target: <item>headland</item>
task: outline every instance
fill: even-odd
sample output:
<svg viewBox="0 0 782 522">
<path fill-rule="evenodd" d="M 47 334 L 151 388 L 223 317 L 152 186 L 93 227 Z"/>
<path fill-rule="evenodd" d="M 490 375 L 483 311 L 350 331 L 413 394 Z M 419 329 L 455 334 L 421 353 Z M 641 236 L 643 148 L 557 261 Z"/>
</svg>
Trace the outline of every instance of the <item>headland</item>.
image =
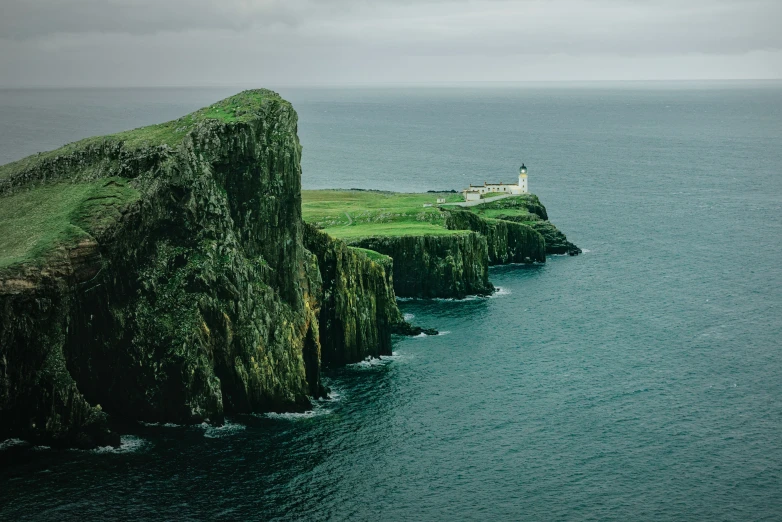
<svg viewBox="0 0 782 522">
<path fill-rule="evenodd" d="M 422 330 L 403 322 L 395 297 L 459 297 L 493 292 L 487 268 L 494 263 L 544 263 L 546 254 L 578 251 L 547 219 L 546 210 L 532 193 L 465 208 L 450 204 L 462 199 L 454 194 L 399 194 L 365 191 L 301 191 L 301 148 L 297 134 L 297 116 L 291 105 L 270 90 L 246 91 L 174 121 L 113 135 L 86 139 L 0 167 L 0 440 L 12 437 L 64 448 L 117 444 L 123 422 L 221 423 L 226 415 L 308 409 L 311 400 L 327 393 L 320 381 L 321 369 L 390 354 L 392 333 L 415 334 Z"/>
</svg>

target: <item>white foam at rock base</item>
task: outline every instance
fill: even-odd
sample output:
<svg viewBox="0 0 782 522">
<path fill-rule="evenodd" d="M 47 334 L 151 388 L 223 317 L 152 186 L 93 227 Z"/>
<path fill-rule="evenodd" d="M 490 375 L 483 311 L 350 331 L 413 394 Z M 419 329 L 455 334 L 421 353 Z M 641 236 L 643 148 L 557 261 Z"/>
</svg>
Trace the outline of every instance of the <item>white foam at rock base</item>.
<svg viewBox="0 0 782 522">
<path fill-rule="evenodd" d="M 146 440 L 136 436 L 130 435 L 122 435 L 120 438 L 120 446 L 116 448 L 111 446 L 99 447 L 90 451 L 94 453 L 101 453 L 99 454 L 110 453 L 120 454 L 127 453 L 133 453 L 141 450 L 149 444 Z"/>
<path fill-rule="evenodd" d="M 234 423 L 226 420 L 222 426 L 213 426 L 203 422 L 200 426 L 204 428 L 204 438 L 223 438 L 229 436 L 246 429 L 245 425 Z"/>
</svg>

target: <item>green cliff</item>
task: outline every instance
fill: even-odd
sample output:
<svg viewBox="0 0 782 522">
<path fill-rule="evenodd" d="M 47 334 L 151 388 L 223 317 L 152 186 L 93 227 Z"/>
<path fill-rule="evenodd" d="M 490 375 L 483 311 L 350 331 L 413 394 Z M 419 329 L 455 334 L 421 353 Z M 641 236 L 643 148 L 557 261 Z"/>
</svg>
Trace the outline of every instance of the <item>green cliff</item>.
<svg viewBox="0 0 782 522">
<path fill-rule="evenodd" d="M 342 239 L 349 244 L 381 253 L 393 258 L 393 281 L 396 294 L 402 297 L 433 298 L 462 298 L 468 295 L 485 295 L 494 291 L 488 276 L 488 266 L 511 263 L 545 263 L 546 254 L 566 253 L 577 254 L 580 250 L 549 222 L 546 210 L 535 195 L 527 194 L 467 207 L 459 206 L 461 195 L 452 193 L 399 193 L 365 190 L 319 190 L 303 192 L 303 215 L 305 220 L 329 235 Z"/>
<path fill-rule="evenodd" d="M 527 225 L 491 218 L 482 218 L 471 211 L 451 209 L 447 212 L 446 227 L 453 230 L 470 230 L 478 233 L 486 238 L 488 251 L 488 261 L 490 265 L 514 263 L 522 263 L 545 262 L 546 248 L 546 243 L 543 236 Z"/>
<path fill-rule="evenodd" d="M 0 167 L 0 351 L 0 438 L 18 437 L 54 445 L 87 446 L 117 442 L 110 421 L 221 422 L 224 414 L 307 409 L 310 398 L 321 395 L 320 363 L 346 361 L 389 351 L 390 329 L 399 318 L 386 268 L 359 253 L 309 237 L 315 254 L 305 248 L 304 225 L 301 218 L 300 157 L 296 114 L 291 105 L 269 90 L 247 91 L 172 122 L 104 137 L 92 138 Z M 359 291 L 342 281 L 343 275 L 361 283 Z"/>
<path fill-rule="evenodd" d="M 468 295 L 488 295 L 495 289 L 488 279 L 488 253 L 486 239 L 478 234 L 470 232 L 461 232 L 455 234 L 437 235 L 376 236 L 350 240 L 350 244 L 385 254 L 393 259 L 393 283 L 396 294 L 405 297 L 430 298 L 436 297 L 451 298 L 462 298 Z"/>
<path fill-rule="evenodd" d="M 326 367 L 360 361 L 369 356 L 391 355 L 391 330 L 397 325 L 404 322 L 397 306 L 392 279 L 392 258 L 373 252 L 350 247 L 342 241 L 335 239 L 307 224 L 304 229 L 304 245 L 317 257 L 323 282 L 318 298 L 321 304 L 320 321 L 322 362 Z"/>
<path fill-rule="evenodd" d="M 576 245 L 568 241 L 565 235 L 549 221 L 546 209 L 534 194 L 526 194 L 518 197 L 508 198 L 490 202 L 477 206 L 468 209 L 482 218 L 523 224 L 531 228 L 540 234 L 545 241 L 545 254 L 562 254 L 577 255 L 582 252 Z"/>
</svg>

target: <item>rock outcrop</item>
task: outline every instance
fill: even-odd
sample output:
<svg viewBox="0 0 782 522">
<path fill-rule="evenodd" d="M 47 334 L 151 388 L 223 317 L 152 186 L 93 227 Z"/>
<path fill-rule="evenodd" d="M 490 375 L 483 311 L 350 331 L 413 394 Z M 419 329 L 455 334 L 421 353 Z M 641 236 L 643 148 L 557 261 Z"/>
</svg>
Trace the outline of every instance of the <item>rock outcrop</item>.
<svg viewBox="0 0 782 522">
<path fill-rule="evenodd" d="M 488 295 L 495 289 L 488 279 L 488 252 L 486 238 L 474 232 L 464 232 L 445 235 L 402 236 L 392 237 L 368 237 L 350 241 L 351 245 L 371 250 L 393 258 L 393 282 L 396 295 L 402 297 L 430 298 L 434 297 L 449 298 L 462 298 L 468 295 Z"/>
<path fill-rule="evenodd" d="M 487 244 L 488 261 L 490 265 L 500 265 L 498 264 L 545 262 L 546 246 L 543 236 L 527 225 L 496 219 L 487 219 L 465 210 L 448 210 L 445 222 L 447 228 L 453 230 L 470 230 L 479 233 L 486 238 Z"/>
<path fill-rule="evenodd" d="M 303 410 L 310 407 L 309 398 L 321 395 L 320 363 L 338 363 L 390 351 L 390 327 L 400 317 L 384 266 L 313 233 L 308 240 L 315 254 L 305 248 L 300 195 L 301 149 L 297 135 L 297 116 L 290 104 L 271 91 L 257 90 L 243 93 L 175 121 L 107 137 L 93 138 L 0 167 L 0 205 L 36 197 L 42 189 L 75 194 L 60 211 L 62 230 L 49 227 L 17 261 L 0 264 L 0 439 L 15 437 L 54 445 L 87 447 L 119 440 L 109 429 L 109 420 L 191 423 L 204 421 L 220 423 L 226 413 Z M 55 213 L 50 202 L 30 211 Z"/>
<path fill-rule="evenodd" d="M 477 211 L 495 211 L 493 220 L 484 219 L 495 223 L 498 221 L 518 223 L 527 226 L 542 236 L 545 241 L 545 254 L 558 254 L 579 255 L 582 251 L 576 245 L 567 240 L 566 236 L 554 225 L 549 221 L 546 209 L 535 194 L 526 194 L 520 197 L 508 198 L 486 203 L 479 207 L 473 207 Z M 502 250 L 498 250 L 497 260 L 502 254 Z M 457 227 L 475 230 L 469 226 Z M 508 213 L 502 213 L 505 209 Z"/>
<path fill-rule="evenodd" d="M 360 250 L 349 246 L 341 240 L 334 239 L 310 225 L 304 225 L 304 244 L 317 258 L 323 282 L 318 298 L 321 304 L 319 321 L 322 364 L 326 366 L 333 366 L 360 361 L 368 357 L 377 357 L 392 354 L 391 339 L 392 329 L 398 331 L 406 325 L 396 304 L 392 278 L 393 259 L 380 255 L 369 256 Z"/>
<path fill-rule="evenodd" d="M 545 239 L 546 253 L 551 254 L 562 255 L 567 254 L 572 256 L 581 254 L 582 250 L 574 244 L 567 240 L 566 236 L 558 228 L 548 221 L 538 221 L 528 223 L 529 226 L 540 234 Z"/>
</svg>

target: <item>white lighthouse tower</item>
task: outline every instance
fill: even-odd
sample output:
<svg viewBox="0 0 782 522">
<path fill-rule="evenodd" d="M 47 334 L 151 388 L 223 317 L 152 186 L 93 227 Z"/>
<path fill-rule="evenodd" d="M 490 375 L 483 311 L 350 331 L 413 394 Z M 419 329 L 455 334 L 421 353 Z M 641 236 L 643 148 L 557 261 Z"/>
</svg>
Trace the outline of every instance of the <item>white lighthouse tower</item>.
<svg viewBox="0 0 782 522">
<path fill-rule="evenodd" d="M 518 185 L 520 193 L 528 193 L 527 176 L 527 168 L 523 163 L 519 171 L 519 180 Z"/>
</svg>

